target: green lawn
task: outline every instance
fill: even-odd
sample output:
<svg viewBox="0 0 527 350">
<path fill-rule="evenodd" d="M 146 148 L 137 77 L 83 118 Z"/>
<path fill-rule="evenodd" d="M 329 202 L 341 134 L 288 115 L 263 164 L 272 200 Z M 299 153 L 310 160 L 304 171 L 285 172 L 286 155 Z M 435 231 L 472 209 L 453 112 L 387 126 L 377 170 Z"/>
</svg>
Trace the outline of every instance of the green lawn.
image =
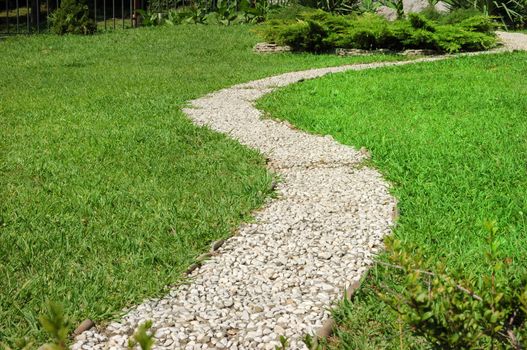
<svg viewBox="0 0 527 350">
<path fill-rule="evenodd" d="M 501 255 L 523 272 L 527 266 L 527 119 L 527 53 L 516 53 L 462 58 L 439 62 L 333 75 L 284 88 L 260 101 L 259 105 L 274 117 L 287 120 L 304 130 L 324 135 L 331 134 L 341 143 L 371 149 L 373 163 L 394 186 L 393 193 L 398 198 L 401 216 L 394 234 L 404 242 L 422 247 L 425 255 L 432 260 L 444 259 L 451 271 L 461 271 L 466 276 L 474 276 L 486 269 L 484 254 L 487 234 L 481 225 L 485 219 L 496 219 L 500 228 Z M 405 335 L 400 339 L 396 319 L 366 287 L 355 302 L 338 310 L 336 315 L 340 321 L 340 346 L 349 349 L 399 348 L 399 341 L 414 343 Z M 371 278 L 378 281 L 391 279 L 374 269 Z"/>
<path fill-rule="evenodd" d="M 41 36 L 12 38 L 0 42 L 0 245 L 0 341 L 12 341 L 23 336 L 40 341 L 44 338 L 36 320 L 47 300 L 60 301 L 75 325 L 87 317 L 98 321 L 115 316 L 122 308 L 163 292 L 163 286 L 180 282 L 184 270 L 212 241 L 229 235 L 270 192 L 270 176 L 265 170 L 263 157 L 208 129 L 194 127 L 180 111 L 185 101 L 229 85 L 282 72 L 362 61 L 389 59 L 394 57 L 339 58 L 335 56 L 293 55 L 256 55 L 250 50 L 257 40 L 248 27 L 181 26 L 123 31 L 90 37 Z"/>
</svg>

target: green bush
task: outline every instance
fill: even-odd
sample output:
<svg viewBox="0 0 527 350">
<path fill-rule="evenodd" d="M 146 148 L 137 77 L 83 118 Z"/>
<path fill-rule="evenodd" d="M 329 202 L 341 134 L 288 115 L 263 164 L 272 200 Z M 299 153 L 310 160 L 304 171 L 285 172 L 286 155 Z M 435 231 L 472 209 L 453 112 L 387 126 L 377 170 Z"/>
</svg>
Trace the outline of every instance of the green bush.
<svg viewBox="0 0 527 350">
<path fill-rule="evenodd" d="M 325 40 L 328 35 L 327 28 L 316 21 L 309 20 L 305 21 L 300 21 L 285 25 L 277 25 L 273 30 L 268 32 L 265 40 L 273 42 L 286 43 L 291 46 L 294 51 L 322 52 L 327 51 L 329 48 Z"/>
<path fill-rule="evenodd" d="M 489 19 L 489 17 L 483 15 L 479 15 L 464 19 L 463 21 L 459 22 L 458 26 L 463 29 L 469 31 L 473 32 L 486 33 L 492 33 L 496 28 L 496 24 Z"/>
<path fill-rule="evenodd" d="M 434 24 L 425 17 L 421 15 L 418 15 L 414 13 L 411 13 L 408 17 L 410 23 L 413 28 L 417 30 L 421 29 L 430 32 L 435 32 L 436 29 Z"/>
<path fill-rule="evenodd" d="M 454 27 L 448 26 L 439 27 L 434 37 L 434 45 L 439 51 L 452 53 L 457 52 L 466 52 L 483 50 L 492 48 L 496 43 L 495 37 L 489 35 L 489 34 L 464 30 L 454 29 Z"/>
<path fill-rule="evenodd" d="M 378 294 L 384 302 L 393 308 L 416 335 L 423 337 L 436 349 L 522 349 L 527 343 L 527 296 L 526 279 L 527 275 L 523 272 L 523 278 L 511 277 L 518 275 L 510 271 L 511 267 L 499 255 L 499 241 L 497 237 L 497 229 L 494 223 L 487 223 L 489 248 L 486 253 L 488 267 L 488 275 L 466 278 L 463 273 L 453 273 L 442 263 L 432 263 L 426 260 L 416 247 L 404 247 L 401 242 L 393 239 L 388 240 L 387 248 L 389 263 L 380 263 L 399 273 L 401 284 L 397 291 L 386 286 L 380 288 Z M 423 266 L 436 266 L 434 272 L 424 270 Z"/>
<path fill-rule="evenodd" d="M 410 14 L 407 19 L 390 22 L 379 16 L 367 13 L 360 16 L 337 16 L 321 11 L 302 14 L 297 21 L 286 20 L 280 21 L 272 21 L 259 30 L 266 41 L 291 46 L 293 50 L 300 51 L 318 52 L 329 51 L 336 48 L 352 48 L 368 50 L 381 49 L 387 49 L 397 51 L 407 49 L 427 49 L 450 53 L 484 50 L 494 47 L 496 43 L 496 38 L 493 32 L 495 25 L 490 17 L 480 15 L 471 17 L 454 24 L 443 24 L 439 22 L 433 21 L 422 15 Z"/>
<path fill-rule="evenodd" d="M 367 14 L 353 18 L 350 22 L 352 25 L 347 29 L 341 29 L 337 36 L 329 38 L 328 41 L 335 47 L 345 47 L 369 50 L 375 49 L 383 47 L 385 42 L 388 45 L 386 38 L 391 33 L 387 21 L 380 17 L 372 14 L 366 13 Z"/>
<path fill-rule="evenodd" d="M 82 35 L 93 34 L 96 30 L 96 24 L 90 17 L 88 7 L 84 0 L 63 0 L 60 5 L 60 7 L 51 14 L 49 18 L 52 32 L 60 35 L 69 34 L 84 34 Z"/>
<path fill-rule="evenodd" d="M 292 4 L 288 6 L 278 7 L 270 10 L 267 19 L 270 20 L 289 20 L 293 21 L 300 18 L 305 14 L 316 11 L 318 10 L 308 7 L 297 4 Z"/>
<path fill-rule="evenodd" d="M 482 16 L 484 13 L 476 9 L 472 8 L 467 9 L 463 8 L 457 9 L 453 9 L 452 11 L 445 13 L 441 13 L 437 11 L 434 7 L 430 7 L 426 9 L 420 14 L 440 24 L 456 24 L 461 22 L 472 17 Z"/>
</svg>

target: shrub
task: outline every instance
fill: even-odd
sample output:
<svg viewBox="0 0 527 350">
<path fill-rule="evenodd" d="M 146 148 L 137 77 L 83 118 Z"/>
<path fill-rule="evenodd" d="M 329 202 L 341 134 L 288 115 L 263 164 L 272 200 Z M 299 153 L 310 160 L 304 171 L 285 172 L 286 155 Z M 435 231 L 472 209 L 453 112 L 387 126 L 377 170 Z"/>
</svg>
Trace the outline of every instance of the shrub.
<svg viewBox="0 0 527 350">
<path fill-rule="evenodd" d="M 407 20 L 402 20 L 390 22 L 379 16 L 369 13 L 359 16 L 337 16 L 320 11 L 303 15 L 301 20 L 295 21 L 271 21 L 259 31 L 267 41 L 291 46 L 294 50 L 301 51 L 320 52 L 338 48 L 353 48 L 369 50 L 376 49 L 402 50 L 407 49 L 428 49 L 451 53 L 466 51 L 486 50 L 496 45 L 496 38 L 493 32 L 495 26 L 491 18 L 484 16 L 471 17 L 456 24 L 442 24 L 417 14 L 410 14 Z"/>
<path fill-rule="evenodd" d="M 443 52 L 453 53 L 458 52 L 466 52 L 484 50 L 489 49 L 495 46 L 496 42 L 494 37 L 484 33 L 469 31 L 450 26 L 442 26 L 438 28 L 434 38 L 434 44 L 436 49 Z"/>
<path fill-rule="evenodd" d="M 88 7 L 84 0 L 63 0 L 61 3 L 59 8 L 50 15 L 51 31 L 57 34 L 62 35 L 70 33 L 73 34 L 84 34 L 82 35 L 93 34 L 96 30 L 96 24 L 90 17 Z"/>
<path fill-rule="evenodd" d="M 448 12 L 440 12 L 433 6 L 429 6 L 419 13 L 428 19 L 438 23 L 439 24 L 456 24 L 461 22 L 469 18 L 484 15 L 484 13 L 474 8 L 463 8 L 453 9 Z"/>
<path fill-rule="evenodd" d="M 519 349 L 526 345 L 527 327 L 526 323 L 527 309 L 527 291 L 524 272 L 523 278 L 518 278 L 499 255 L 499 242 L 496 238 L 497 229 L 493 223 L 486 223 L 489 234 L 489 247 L 486 255 L 489 266 L 487 275 L 468 278 L 460 273 L 449 273 L 445 264 L 426 261 L 415 247 L 405 247 L 397 240 L 388 240 L 387 249 L 390 263 L 380 263 L 399 272 L 401 284 L 396 291 L 383 285 L 377 295 L 401 316 L 402 320 L 419 336 L 423 337 L 436 349 Z M 435 265 L 435 272 L 426 271 L 423 267 Z"/>
<path fill-rule="evenodd" d="M 290 6 L 278 7 L 270 10 L 267 19 L 270 20 L 289 20 L 293 21 L 301 18 L 307 14 L 317 11 L 318 10 L 308 7 L 297 4 L 291 4 Z"/>
<path fill-rule="evenodd" d="M 386 38 L 390 32 L 388 22 L 378 16 L 367 13 L 351 21 L 353 22 L 350 30 L 342 36 L 340 43 L 335 41 L 335 44 L 346 43 L 346 39 L 350 43 L 344 46 L 361 49 L 368 50 L 376 49 L 384 47 L 383 43 L 387 42 Z"/>
<path fill-rule="evenodd" d="M 465 19 L 458 24 L 460 28 L 469 31 L 483 33 L 489 33 L 493 32 L 496 28 L 496 24 L 492 21 L 487 16 L 479 15 L 480 16 L 475 16 Z"/>
<path fill-rule="evenodd" d="M 417 30 L 421 29 L 430 32 L 435 32 L 436 29 L 434 24 L 425 17 L 421 15 L 418 15 L 414 13 L 410 13 L 408 17 L 410 23 L 412 27 L 413 28 Z"/>
<path fill-rule="evenodd" d="M 445 16 L 445 14 L 441 12 L 440 12 L 432 5 L 430 5 L 424 9 L 420 12 L 421 15 L 430 20 L 438 22 L 441 18 Z"/>
<path fill-rule="evenodd" d="M 329 47 L 326 43 L 326 39 L 328 35 L 326 27 L 320 24 L 319 22 L 311 20 L 301 21 L 288 25 L 275 27 L 274 30 L 268 32 L 266 37 L 268 41 L 286 43 L 291 46 L 293 50 L 297 51 L 320 52 L 326 51 Z"/>
<path fill-rule="evenodd" d="M 472 17 L 480 16 L 484 15 L 483 12 L 473 8 L 466 9 L 462 8 L 460 9 L 454 9 L 450 12 L 442 15 L 439 19 L 439 23 L 444 24 L 454 24 L 459 23 Z"/>
</svg>

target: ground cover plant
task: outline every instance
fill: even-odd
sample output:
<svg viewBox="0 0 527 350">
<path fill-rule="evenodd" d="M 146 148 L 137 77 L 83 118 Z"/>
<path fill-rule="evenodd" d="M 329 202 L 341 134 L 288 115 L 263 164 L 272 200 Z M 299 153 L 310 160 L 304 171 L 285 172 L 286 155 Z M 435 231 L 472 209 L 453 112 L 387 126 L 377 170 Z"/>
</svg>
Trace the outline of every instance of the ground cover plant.
<svg viewBox="0 0 527 350">
<path fill-rule="evenodd" d="M 259 206 L 270 191 L 271 177 L 265 170 L 263 158 L 221 135 L 193 126 L 180 110 L 188 100 L 229 85 L 282 72 L 362 61 L 396 59 L 390 56 L 344 59 L 334 56 L 279 54 L 275 55 L 256 55 L 250 50 L 258 39 L 244 26 L 181 26 L 138 29 L 91 36 L 59 36 L 47 35 L 6 39 L 0 43 L 1 68 L 0 93 L 0 288 L 0 341 L 10 343 L 23 336 L 39 341 L 45 340 L 37 319 L 48 300 L 61 303 L 73 327 L 86 318 L 98 321 L 111 317 L 122 308 L 162 292 L 164 286 L 181 281 L 182 273 L 212 241 L 229 235 L 241 220 L 246 220 L 250 211 Z"/>
<path fill-rule="evenodd" d="M 482 278 L 496 267 L 488 263 L 488 231 L 483 222 L 496 219 L 493 258 L 506 267 L 510 294 L 521 293 L 527 265 L 527 223 L 525 218 L 527 182 L 526 168 L 527 146 L 525 142 L 527 135 L 527 91 L 524 87 L 527 82 L 527 53 L 506 54 L 459 58 L 446 61 L 334 75 L 284 88 L 264 98 L 259 105 L 275 118 L 284 119 L 309 132 L 332 135 L 342 143 L 370 149 L 372 156 L 372 166 L 376 166 L 393 185 L 393 193 L 399 200 L 400 218 L 393 234 L 413 256 L 417 247 L 421 250 L 423 269 L 436 269 L 435 263 L 442 262 L 446 274 L 480 288 L 487 286 Z M 339 326 L 333 347 L 367 349 L 390 348 L 432 348 L 431 344 L 420 337 L 411 336 L 413 330 L 377 296 L 383 285 L 397 290 L 405 278 L 383 265 L 374 268 L 354 301 L 344 303 L 335 313 Z"/>
<path fill-rule="evenodd" d="M 408 18 L 392 22 L 374 14 L 366 13 L 362 15 L 339 16 L 321 11 L 304 13 L 299 20 L 275 20 L 262 27 L 259 32 L 266 41 L 291 46 L 295 51 L 324 52 L 333 51 L 337 48 L 350 48 L 367 50 L 386 49 L 396 51 L 401 51 L 407 49 L 426 49 L 449 53 L 485 50 L 496 46 L 497 41 L 494 32 L 496 26 L 492 18 L 482 15 L 478 15 L 463 19 L 456 23 L 444 23 L 432 20 L 418 14 L 409 14 Z"/>
</svg>

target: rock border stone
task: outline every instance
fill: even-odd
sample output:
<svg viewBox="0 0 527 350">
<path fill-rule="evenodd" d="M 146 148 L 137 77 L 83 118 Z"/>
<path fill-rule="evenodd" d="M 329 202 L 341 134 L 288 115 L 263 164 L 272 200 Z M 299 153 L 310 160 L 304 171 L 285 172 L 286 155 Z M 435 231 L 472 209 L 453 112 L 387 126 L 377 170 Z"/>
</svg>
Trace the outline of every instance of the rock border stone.
<svg viewBox="0 0 527 350">
<path fill-rule="evenodd" d="M 288 52 L 292 51 L 291 47 L 286 45 L 281 46 L 281 45 L 274 44 L 270 43 L 262 42 L 263 43 L 258 43 L 253 47 L 253 51 L 257 53 L 279 53 Z"/>
</svg>

